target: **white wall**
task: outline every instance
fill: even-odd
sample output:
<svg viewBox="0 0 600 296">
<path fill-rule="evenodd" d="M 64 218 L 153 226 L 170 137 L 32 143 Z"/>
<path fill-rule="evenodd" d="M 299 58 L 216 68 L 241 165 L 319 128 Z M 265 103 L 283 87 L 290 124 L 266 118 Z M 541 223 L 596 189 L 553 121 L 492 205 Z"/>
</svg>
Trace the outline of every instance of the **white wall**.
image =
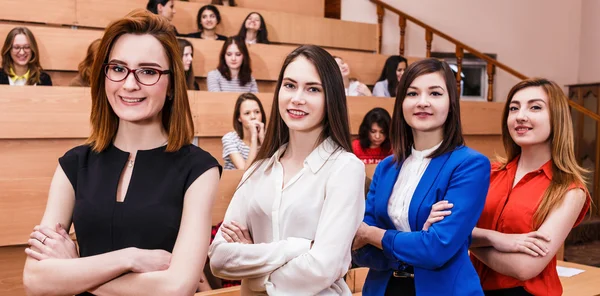
<svg viewBox="0 0 600 296">
<path fill-rule="evenodd" d="M 579 73 L 579 83 L 589 83 L 600 82 L 600 0 L 582 0 L 582 7 L 581 30 L 580 50 Z"/>
<path fill-rule="evenodd" d="M 597 8 L 599 0 L 510 0 L 492 1 L 470 0 L 383 0 L 387 3 L 408 14 L 482 52 L 496 54 L 499 61 L 527 76 L 541 76 L 554 80 L 561 85 L 578 83 L 582 8 L 582 1 L 595 3 L 585 5 Z M 377 23 L 376 5 L 367 0 L 342 0 L 342 20 L 372 23 Z M 387 10 L 384 18 L 382 54 L 398 54 L 399 35 L 398 17 Z M 424 30 L 409 22 L 406 35 L 406 56 L 425 57 Z M 495 82 L 496 89 L 495 100 L 504 101 L 510 88 L 519 80 L 502 70 L 497 70 Z M 434 35 L 432 51 L 442 51 L 455 52 L 454 46 Z M 595 22 L 596 26 L 586 31 L 597 36 L 598 22 L 597 13 L 592 18 L 592 12 L 586 11 L 585 15 L 590 14 L 590 22 Z M 596 63 L 596 68 L 600 68 L 600 63 Z"/>
</svg>

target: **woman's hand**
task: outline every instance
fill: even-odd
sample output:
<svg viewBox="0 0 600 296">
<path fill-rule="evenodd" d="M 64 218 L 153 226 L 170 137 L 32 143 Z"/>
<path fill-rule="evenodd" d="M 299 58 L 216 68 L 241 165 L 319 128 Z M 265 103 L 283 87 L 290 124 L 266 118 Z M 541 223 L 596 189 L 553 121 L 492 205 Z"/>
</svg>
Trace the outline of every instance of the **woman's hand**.
<svg viewBox="0 0 600 296">
<path fill-rule="evenodd" d="M 151 250 L 134 248 L 129 248 L 130 256 L 127 256 L 132 259 L 130 272 L 141 273 L 159 271 L 166 270 L 169 268 L 172 254 L 166 251 L 159 249 L 155 249 Z"/>
<path fill-rule="evenodd" d="M 65 259 L 80 258 L 75 244 L 66 231 L 59 223 L 57 223 L 54 230 L 46 226 L 35 226 L 28 242 L 30 247 L 25 250 L 25 253 L 29 256 L 39 261 L 52 258 L 57 259 Z"/>
<path fill-rule="evenodd" d="M 231 221 L 231 223 L 223 223 L 221 226 L 221 233 L 225 240 L 230 243 L 235 242 L 245 244 L 253 244 L 252 238 L 248 231 L 247 227 L 243 226 L 235 221 Z"/>
<path fill-rule="evenodd" d="M 364 96 L 372 96 L 372 94 L 368 87 L 363 83 L 359 83 L 359 85 L 357 87 L 357 91 L 359 95 Z"/>
<path fill-rule="evenodd" d="M 361 248 L 368 244 L 367 241 L 367 232 L 369 227 L 366 223 L 362 222 L 358 229 L 353 242 L 352 248 L 351 248 L 353 251 Z"/>
<path fill-rule="evenodd" d="M 444 217 L 450 215 L 451 213 L 450 209 L 454 206 L 446 200 L 442 200 L 433 205 L 429 216 L 426 222 L 423 226 L 422 230 L 427 231 L 431 225 L 444 219 Z"/>
<path fill-rule="evenodd" d="M 550 241 L 550 237 L 538 231 L 528 232 L 530 233 L 518 234 L 508 234 L 494 231 L 490 238 L 493 247 L 500 252 L 511 253 L 524 253 L 535 257 L 548 255 L 547 254 L 549 250 L 547 245 Z"/>
<path fill-rule="evenodd" d="M 265 127 L 264 123 L 260 122 L 261 121 L 256 121 L 258 132 L 257 136 L 258 138 L 258 142 L 261 146 L 264 141 L 265 135 Z"/>
</svg>

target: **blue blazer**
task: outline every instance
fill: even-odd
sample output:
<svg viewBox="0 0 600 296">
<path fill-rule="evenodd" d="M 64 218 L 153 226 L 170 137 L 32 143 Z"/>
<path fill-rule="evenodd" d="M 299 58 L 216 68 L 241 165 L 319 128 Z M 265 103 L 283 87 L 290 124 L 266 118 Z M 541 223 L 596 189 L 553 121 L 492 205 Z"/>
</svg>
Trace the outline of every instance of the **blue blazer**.
<svg viewBox="0 0 600 296">
<path fill-rule="evenodd" d="M 490 163 L 487 157 L 465 146 L 461 146 L 452 151 L 432 159 L 418 185 L 409 206 L 409 222 L 412 232 L 398 232 L 388 214 L 388 202 L 401 168 L 393 160 L 393 156 L 387 157 L 376 168 L 366 201 L 365 223 L 386 230 L 382 241 L 383 251 L 369 244 L 353 253 L 353 260 L 357 265 L 370 268 L 362 293 L 366 296 L 375 296 L 384 295 L 389 280 L 394 270 L 403 270 L 408 264 L 414 267 L 416 295 L 483 295 L 479 278 L 469 258 L 468 250 L 471 240 L 471 233 L 476 224 L 483 209 L 489 185 L 490 173 Z M 429 215 L 432 205 L 441 200 L 447 200 L 454 205 L 451 215 L 432 225 L 427 232 L 421 230 Z"/>
</svg>

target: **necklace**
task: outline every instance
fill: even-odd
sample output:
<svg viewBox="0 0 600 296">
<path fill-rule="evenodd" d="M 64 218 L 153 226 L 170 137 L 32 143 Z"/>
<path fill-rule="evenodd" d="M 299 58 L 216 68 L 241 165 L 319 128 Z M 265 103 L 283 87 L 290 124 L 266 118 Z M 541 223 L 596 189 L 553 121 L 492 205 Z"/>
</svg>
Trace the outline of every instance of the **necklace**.
<svg viewBox="0 0 600 296">
<path fill-rule="evenodd" d="M 135 158 L 132 158 L 128 160 L 127 168 L 131 169 L 132 168 L 133 168 L 135 160 Z M 161 145 L 159 146 L 161 147 L 167 144 L 168 144 L 168 140 L 166 141 Z"/>
</svg>

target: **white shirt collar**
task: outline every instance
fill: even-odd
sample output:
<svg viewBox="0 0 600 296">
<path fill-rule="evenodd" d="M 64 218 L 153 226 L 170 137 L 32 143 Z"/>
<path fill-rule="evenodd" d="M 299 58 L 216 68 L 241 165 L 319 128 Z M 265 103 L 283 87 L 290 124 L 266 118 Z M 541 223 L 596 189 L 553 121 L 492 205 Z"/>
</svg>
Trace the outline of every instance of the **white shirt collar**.
<svg viewBox="0 0 600 296">
<path fill-rule="evenodd" d="M 440 147 L 443 142 L 443 141 L 433 147 L 422 151 L 415 150 L 414 145 L 411 149 L 411 155 L 415 157 L 417 159 L 421 160 L 428 157 L 430 154 Z"/>
</svg>

